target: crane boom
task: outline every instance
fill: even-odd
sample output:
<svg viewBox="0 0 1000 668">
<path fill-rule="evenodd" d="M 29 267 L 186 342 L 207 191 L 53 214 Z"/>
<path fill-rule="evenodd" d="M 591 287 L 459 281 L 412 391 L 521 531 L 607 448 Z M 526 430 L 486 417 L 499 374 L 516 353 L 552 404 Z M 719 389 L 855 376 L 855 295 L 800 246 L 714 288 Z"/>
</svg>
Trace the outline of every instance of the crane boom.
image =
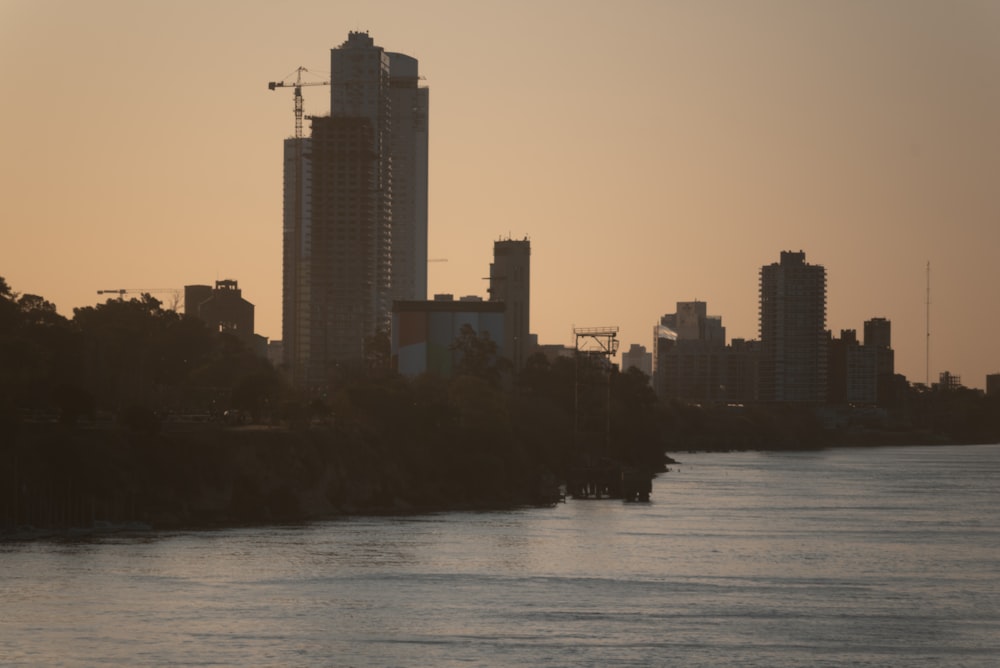
<svg viewBox="0 0 1000 668">
<path fill-rule="evenodd" d="M 301 66 L 295 70 L 295 81 L 287 81 L 291 75 L 284 80 L 268 82 L 268 90 L 275 90 L 282 87 L 294 87 L 295 139 L 302 139 L 302 122 L 304 115 L 303 99 L 301 88 L 305 86 L 319 86 L 330 85 L 330 81 L 302 81 L 302 73 L 310 71 Z"/>
</svg>

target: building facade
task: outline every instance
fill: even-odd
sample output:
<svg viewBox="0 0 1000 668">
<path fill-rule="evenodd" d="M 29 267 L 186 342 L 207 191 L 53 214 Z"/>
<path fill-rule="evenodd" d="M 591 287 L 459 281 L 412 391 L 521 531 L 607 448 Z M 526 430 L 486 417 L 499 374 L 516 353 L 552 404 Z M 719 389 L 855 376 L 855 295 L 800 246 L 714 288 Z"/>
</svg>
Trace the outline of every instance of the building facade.
<svg viewBox="0 0 1000 668">
<path fill-rule="evenodd" d="M 502 302 L 505 306 L 507 322 L 502 347 L 504 354 L 511 362 L 515 371 L 520 371 L 531 351 L 532 341 L 530 334 L 530 241 L 526 239 L 518 240 L 507 239 L 494 242 L 493 261 L 490 266 L 489 287 L 489 301 L 494 302 Z"/>
<path fill-rule="evenodd" d="M 891 340 L 891 322 L 883 317 L 875 317 L 864 322 L 864 346 L 874 350 L 876 369 L 876 403 L 882 407 L 889 407 L 896 404 L 896 385 L 894 363 L 894 353 Z"/>
<path fill-rule="evenodd" d="M 393 366 L 400 374 L 411 377 L 430 372 L 445 377 L 451 377 L 459 362 L 461 353 L 453 348 L 464 326 L 468 325 L 478 336 L 487 337 L 498 343 L 498 355 L 505 356 L 505 352 L 500 344 L 504 337 L 505 325 L 505 310 L 503 304 L 468 298 L 455 300 L 449 295 L 439 295 L 430 301 L 396 301 L 393 306 L 391 337 L 391 353 Z"/>
<path fill-rule="evenodd" d="M 633 343 L 628 350 L 622 353 L 622 360 L 621 367 L 623 372 L 633 367 L 637 369 L 652 379 L 653 369 L 653 357 L 652 352 L 647 351 L 646 347 L 639 344 Z"/>
<path fill-rule="evenodd" d="M 725 332 L 721 317 L 707 315 L 707 303 L 698 301 L 676 303 L 676 313 L 663 315 L 654 335 L 654 387 L 659 397 L 667 399 L 675 399 L 702 404 L 726 402 L 726 359 Z"/>
<path fill-rule="evenodd" d="M 285 368 L 297 386 L 325 384 L 334 366 L 362 361 L 366 339 L 389 330 L 393 300 L 423 300 L 427 293 L 427 176 L 428 90 L 420 87 L 417 59 L 383 50 L 367 33 L 351 32 L 345 42 L 331 51 L 331 115 L 311 118 L 311 136 L 285 140 L 283 256 L 283 339 Z"/>
<path fill-rule="evenodd" d="M 187 285 L 184 289 L 185 300 L 184 307 L 184 315 L 196 317 L 204 321 L 211 331 L 229 334 L 239 339 L 249 348 L 257 354 L 263 357 L 267 355 L 267 339 L 255 333 L 255 306 L 244 298 L 236 280 L 227 279 L 214 282 L 214 286 L 204 285 Z"/>
<path fill-rule="evenodd" d="M 821 403 L 826 400 L 827 378 L 826 283 L 826 274 L 824 266 L 807 264 L 804 252 L 781 251 L 780 262 L 762 266 L 759 278 L 759 315 L 760 339 L 762 350 L 760 400 L 774 402 Z"/>
<path fill-rule="evenodd" d="M 878 377 L 877 360 L 877 348 L 859 343 L 855 330 L 841 330 L 839 339 L 834 337 L 829 332 L 828 349 L 827 383 L 826 404 L 875 405 L 877 398 Z"/>
<path fill-rule="evenodd" d="M 254 335 L 254 305 L 242 297 L 237 280 L 216 280 L 214 287 L 206 285 L 185 285 L 185 315 L 192 315 L 201 319 L 207 324 L 210 330 L 231 334 L 250 343 Z"/>
</svg>

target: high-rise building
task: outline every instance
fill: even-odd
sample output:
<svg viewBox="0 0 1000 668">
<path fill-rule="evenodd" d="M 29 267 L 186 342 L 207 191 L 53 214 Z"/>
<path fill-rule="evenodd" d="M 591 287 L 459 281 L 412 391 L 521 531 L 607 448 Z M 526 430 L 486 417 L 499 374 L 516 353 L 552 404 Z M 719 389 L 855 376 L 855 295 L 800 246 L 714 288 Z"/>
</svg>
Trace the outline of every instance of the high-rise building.
<svg viewBox="0 0 1000 668">
<path fill-rule="evenodd" d="M 864 321 L 864 346 L 875 350 L 876 368 L 877 379 L 876 400 L 879 406 L 887 407 L 895 404 L 895 386 L 894 353 L 891 343 L 891 323 L 887 318 L 877 317 Z"/>
<path fill-rule="evenodd" d="M 530 241 L 526 239 L 521 240 L 505 239 L 494 242 L 494 260 L 490 266 L 489 287 L 490 301 L 499 301 L 505 303 L 505 331 L 502 349 L 504 354 L 512 363 L 515 371 L 520 371 L 531 352 L 530 321 Z"/>
<path fill-rule="evenodd" d="M 702 403 L 726 401 L 725 371 L 726 367 L 725 329 L 720 316 L 708 316 L 706 303 L 701 301 L 677 302 L 676 313 L 663 315 L 654 335 L 654 387 L 660 397 Z"/>
<path fill-rule="evenodd" d="M 878 382 L 877 364 L 880 349 L 858 342 L 856 330 L 844 330 L 840 331 L 840 338 L 833 337 L 832 332 L 828 332 L 827 348 L 828 352 L 826 404 L 872 405 L 876 403 Z"/>
<path fill-rule="evenodd" d="M 875 317 L 864 322 L 864 345 L 880 348 L 891 349 L 891 323 L 888 319 L 881 317 Z"/>
<path fill-rule="evenodd" d="M 760 379 L 760 398 L 765 401 L 822 403 L 826 400 L 827 378 L 826 275 L 824 266 L 805 263 L 805 252 L 782 251 L 779 262 L 763 266 L 760 271 L 759 291 L 760 299 L 760 337 L 762 352 Z"/>
<path fill-rule="evenodd" d="M 723 347 L 725 343 L 725 329 L 722 325 L 722 316 L 707 316 L 707 303 L 700 301 L 690 302 L 677 302 L 675 313 L 662 316 L 660 324 L 675 332 L 677 340 L 688 341 L 698 341 L 714 347 Z"/>
<path fill-rule="evenodd" d="M 416 58 L 384 51 L 367 33 L 351 32 L 345 42 L 331 51 L 331 115 L 312 118 L 311 137 L 285 140 L 283 270 L 283 341 L 286 367 L 295 385 L 325 384 L 333 367 L 363 360 L 365 341 L 379 332 L 389 332 L 393 300 L 423 300 L 427 293 L 427 228 L 428 90 L 420 87 Z"/>
</svg>

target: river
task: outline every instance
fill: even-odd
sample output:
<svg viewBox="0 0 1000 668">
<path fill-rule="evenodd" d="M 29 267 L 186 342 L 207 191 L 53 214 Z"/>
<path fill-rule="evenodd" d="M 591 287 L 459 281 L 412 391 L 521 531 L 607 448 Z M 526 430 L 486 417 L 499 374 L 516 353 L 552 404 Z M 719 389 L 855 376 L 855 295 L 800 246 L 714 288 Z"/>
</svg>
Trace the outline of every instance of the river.
<svg viewBox="0 0 1000 668">
<path fill-rule="evenodd" d="M 128 533 L 0 543 L 0 664 L 17 666 L 175 665 L 234 666 L 994 666 L 1000 656 L 1000 445 L 847 449 L 792 453 L 674 454 L 680 463 L 655 480 L 650 504 L 573 499 L 550 508 L 400 517 L 360 517 L 312 524 L 204 531 Z"/>
</svg>

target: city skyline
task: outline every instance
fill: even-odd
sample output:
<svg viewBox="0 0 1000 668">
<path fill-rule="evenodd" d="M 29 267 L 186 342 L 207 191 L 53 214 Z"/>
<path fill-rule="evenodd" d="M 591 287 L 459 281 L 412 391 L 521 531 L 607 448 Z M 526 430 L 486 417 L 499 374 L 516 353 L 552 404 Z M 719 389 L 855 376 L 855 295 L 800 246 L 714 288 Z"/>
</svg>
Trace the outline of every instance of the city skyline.
<svg viewBox="0 0 1000 668">
<path fill-rule="evenodd" d="M 572 344 L 572 327 L 618 325 L 624 349 L 636 342 L 651 350 L 654 326 L 679 301 L 702 300 L 726 321 L 728 338 L 759 339 L 757 272 L 783 251 L 800 251 L 828 272 L 827 328 L 859 330 L 871 317 L 891 320 L 897 372 L 918 383 L 949 370 L 970 387 L 984 387 L 986 374 L 998 372 L 1000 209 L 993 182 L 1000 171 L 1000 6 L 989 2 L 792 3 L 544 3 L 299 3 L 294 9 L 263 3 L 0 2 L 0 70 L 8 91 L 0 102 L 0 171 L 4 228 L 0 272 L 15 291 L 40 294 L 69 317 L 73 308 L 103 301 L 97 289 L 175 288 L 209 277 L 238 280 L 245 299 L 255 304 L 259 334 L 281 338 L 281 150 L 293 127 L 291 91 L 268 92 L 265 85 L 302 65 L 323 74 L 332 48 L 351 30 L 368 31 L 381 46 L 416 57 L 435 98 L 430 133 L 429 258 L 428 292 L 484 295 L 492 241 L 528 237 L 532 248 L 531 328 L 542 343 Z M 329 113 L 324 88 L 305 89 L 306 114 Z M 928 262 L 930 266 L 930 363 L 926 362 Z"/>
</svg>

